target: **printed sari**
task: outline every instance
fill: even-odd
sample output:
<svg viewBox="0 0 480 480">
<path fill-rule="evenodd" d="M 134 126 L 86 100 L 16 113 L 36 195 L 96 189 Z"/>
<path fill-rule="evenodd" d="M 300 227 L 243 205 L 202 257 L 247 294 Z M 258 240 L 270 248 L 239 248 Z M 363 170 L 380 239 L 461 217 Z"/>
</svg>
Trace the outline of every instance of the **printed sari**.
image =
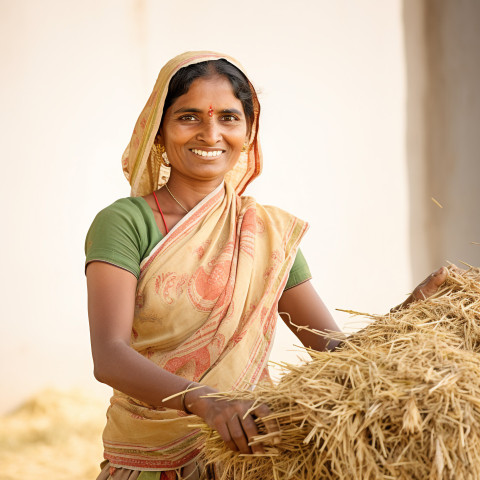
<svg viewBox="0 0 480 480">
<path fill-rule="evenodd" d="M 287 280 L 300 241 L 307 228 L 306 223 L 278 208 L 261 206 L 252 197 L 240 196 L 247 184 L 261 172 L 261 152 L 257 136 L 259 111 L 258 101 L 253 87 L 255 119 L 250 138 L 250 147 L 220 185 L 182 219 L 159 243 L 142 263 L 137 288 L 131 342 L 132 347 L 160 367 L 189 380 L 209 385 L 221 391 L 251 388 L 268 373 L 267 364 L 278 314 L 277 305 Z M 111 466 L 143 471 L 173 471 L 196 460 L 201 452 L 203 441 L 199 429 L 191 426 L 201 422 L 198 418 L 180 411 L 146 404 L 114 390 L 103 436 L 106 458 Z M 162 186 L 168 178 L 168 169 L 162 170 L 150 151 L 160 122 L 169 80 L 180 68 L 196 62 L 225 58 L 241 69 L 240 65 L 230 57 L 210 52 L 190 52 L 171 60 L 161 71 L 153 92 L 136 125 L 132 139 L 122 159 L 124 171 L 132 186 L 132 195 L 145 195 Z"/>
</svg>

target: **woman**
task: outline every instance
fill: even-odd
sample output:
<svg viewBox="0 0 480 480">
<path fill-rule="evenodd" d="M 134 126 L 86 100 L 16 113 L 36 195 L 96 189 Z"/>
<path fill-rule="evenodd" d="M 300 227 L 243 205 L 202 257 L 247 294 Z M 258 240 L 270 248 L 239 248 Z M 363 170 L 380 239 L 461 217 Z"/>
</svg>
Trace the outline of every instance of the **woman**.
<svg viewBox="0 0 480 480">
<path fill-rule="evenodd" d="M 117 201 L 98 215 L 88 233 L 86 244 L 86 267 L 92 349 L 96 379 L 115 388 L 103 436 L 106 461 L 99 479 L 174 478 L 178 475 L 197 479 L 201 468 L 196 461 L 203 445 L 193 414 L 217 430 L 231 449 L 246 454 L 262 451 L 263 446 L 248 446 L 249 440 L 258 433 L 256 422 L 270 414 L 265 404 L 246 415 L 251 405 L 240 401 L 219 401 L 206 394 L 251 387 L 268 375 L 267 362 L 278 312 L 287 312 L 295 325 L 322 330 L 339 330 L 309 281 L 310 275 L 298 245 L 307 227 L 306 223 L 275 207 L 263 207 L 249 197 L 239 196 L 261 170 L 262 158 L 258 136 L 260 106 L 254 89 L 234 58 L 211 52 L 189 52 L 172 59 L 161 71 L 153 91 L 137 123 L 123 159 L 123 168 L 132 188 L 132 197 Z M 447 272 L 442 269 L 416 289 L 412 298 L 431 295 L 443 281 Z M 296 328 L 287 322 L 303 345 L 320 350 L 327 348 L 326 339 Z M 266 420 L 266 429 L 274 433 L 277 427 Z"/>
</svg>

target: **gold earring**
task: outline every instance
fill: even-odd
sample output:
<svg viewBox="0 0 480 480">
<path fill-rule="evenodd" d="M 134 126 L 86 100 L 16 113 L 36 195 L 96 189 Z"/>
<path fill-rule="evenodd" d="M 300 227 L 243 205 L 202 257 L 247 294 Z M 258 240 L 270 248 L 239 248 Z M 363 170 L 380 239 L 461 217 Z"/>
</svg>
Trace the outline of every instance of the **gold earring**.
<svg viewBox="0 0 480 480">
<path fill-rule="evenodd" d="M 155 158 L 158 162 L 162 164 L 166 167 L 170 167 L 170 163 L 164 146 L 158 143 L 154 143 L 153 147 L 152 148 Z"/>
<path fill-rule="evenodd" d="M 244 153 L 249 151 L 249 144 L 246 142 L 245 142 L 242 148 L 241 152 Z"/>
<path fill-rule="evenodd" d="M 170 162 L 169 162 L 167 153 L 164 146 L 162 146 L 163 151 L 162 151 L 161 155 L 163 162 L 163 163 L 166 167 L 170 167 Z"/>
</svg>

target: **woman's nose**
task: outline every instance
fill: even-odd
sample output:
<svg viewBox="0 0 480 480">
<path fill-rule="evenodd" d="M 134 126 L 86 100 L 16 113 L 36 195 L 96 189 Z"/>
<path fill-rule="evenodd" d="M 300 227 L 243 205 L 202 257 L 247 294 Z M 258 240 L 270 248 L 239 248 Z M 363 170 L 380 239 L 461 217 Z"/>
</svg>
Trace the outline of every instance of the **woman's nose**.
<svg viewBox="0 0 480 480">
<path fill-rule="evenodd" d="M 202 124 L 201 129 L 198 134 L 198 138 L 204 142 L 209 145 L 214 145 L 220 141 L 222 137 L 221 128 L 214 119 L 208 119 L 210 120 Z"/>
</svg>

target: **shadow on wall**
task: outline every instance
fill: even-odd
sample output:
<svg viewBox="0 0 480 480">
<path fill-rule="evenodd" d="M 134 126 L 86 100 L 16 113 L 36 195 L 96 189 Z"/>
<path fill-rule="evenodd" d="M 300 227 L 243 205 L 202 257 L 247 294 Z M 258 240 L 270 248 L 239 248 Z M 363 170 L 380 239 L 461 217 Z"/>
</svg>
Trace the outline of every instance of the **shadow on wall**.
<svg viewBox="0 0 480 480">
<path fill-rule="evenodd" d="M 480 3 L 476 0 L 404 0 L 403 9 L 407 80 L 407 123 L 406 140 L 409 183 L 410 219 L 410 246 L 414 281 L 419 281 L 428 273 L 447 261 L 458 264 L 463 261 L 476 266 L 480 265 L 480 246 L 471 242 L 480 242 L 480 223 L 478 213 L 480 202 L 480 97 L 478 90 L 480 83 Z M 442 204 L 442 209 L 433 201 L 432 197 Z"/>
</svg>

